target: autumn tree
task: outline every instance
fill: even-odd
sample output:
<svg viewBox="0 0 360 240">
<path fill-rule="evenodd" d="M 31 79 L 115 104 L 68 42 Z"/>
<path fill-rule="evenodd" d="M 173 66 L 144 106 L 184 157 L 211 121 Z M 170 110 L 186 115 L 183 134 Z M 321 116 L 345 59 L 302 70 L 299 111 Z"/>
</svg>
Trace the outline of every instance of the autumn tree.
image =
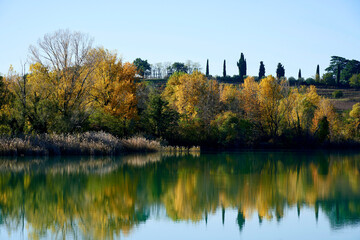
<svg viewBox="0 0 360 240">
<path fill-rule="evenodd" d="M 290 91 L 289 87 L 286 84 L 285 80 L 280 82 L 271 75 L 261 80 L 259 87 L 259 99 L 261 116 L 261 120 L 263 124 L 265 131 L 272 137 L 276 137 L 280 128 L 281 121 L 285 118 L 286 113 L 289 111 L 291 104 L 287 101 L 286 101 Z"/>
<path fill-rule="evenodd" d="M 291 95 L 293 102 L 290 114 L 288 119 L 291 128 L 295 130 L 298 135 L 305 133 L 309 133 L 312 126 L 312 121 L 316 110 L 321 98 L 317 93 L 315 86 L 311 86 L 308 88 L 303 87 L 299 89 L 294 89 Z"/>
<path fill-rule="evenodd" d="M 242 83 L 241 97 L 243 104 L 244 115 L 245 119 L 249 120 L 255 124 L 259 126 L 261 123 L 261 119 L 259 96 L 259 84 L 255 81 L 253 77 L 247 77 L 244 81 L 243 85 Z"/>
<path fill-rule="evenodd" d="M 321 98 L 319 104 L 318 104 L 314 114 L 313 123 L 312 129 L 315 136 L 318 134 L 322 135 L 321 136 L 321 140 L 326 140 L 324 139 L 328 137 L 333 140 L 338 136 L 339 128 L 337 115 L 331 102 L 329 99 Z M 325 134 L 321 132 L 324 131 L 324 126 L 325 128 L 327 123 L 328 125 L 328 135 L 330 136 L 322 136 Z"/>
<path fill-rule="evenodd" d="M 204 75 L 199 72 L 195 72 L 192 74 L 180 74 L 172 76 L 169 80 L 163 94 L 166 100 L 181 114 L 191 119 L 198 118 L 205 122 L 210 122 L 217 113 L 219 109 L 219 84 L 214 80 L 208 81 L 205 75 Z"/>
<path fill-rule="evenodd" d="M 46 34 L 43 38 L 39 40 L 36 46 L 30 46 L 30 52 L 32 64 L 32 70 L 31 81 L 34 86 L 34 91 L 42 91 L 45 96 L 54 103 L 55 111 L 57 112 L 59 123 L 55 126 L 62 131 L 72 131 L 81 126 L 88 117 L 89 113 L 86 109 L 89 103 L 90 91 L 94 81 L 91 77 L 96 65 L 95 60 L 90 53 L 93 40 L 87 35 L 77 32 L 71 32 L 68 30 L 60 30 L 51 34 Z"/>
<path fill-rule="evenodd" d="M 242 116 L 243 112 L 243 104 L 242 102 L 240 90 L 234 85 L 230 84 L 223 84 L 221 85 L 220 86 L 220 97 L 221 109 L 224 111 L 230 111 L 234 113 L 241 114 Z"/>
<path fill-rule="evenodd" d="M 98 127 L 104 126 L 113 133 L 120 135 L 126 135 L 125 129 L 130 121 L 136 120 L 138 115 L 137 108 L 137 85 L 135 82 L 135 76 L 137 69 L 135 65 L 130 63 L 123 63 L 116 53 L 112 52 L 103 48 L 92 49 L 91 54 L 96 61 L 96 67 L 92 75 L 93 81 L 93 85 L 91 91 L 91 105 L 97 112 L 101 114 L 104 119 L 106 118 L 108 122 L 103 122 L 99 119 L 93 117 L 93 124 L 100 126 Z"/>
<path fill-rule="evenodd" d="M 137 109 L 136 86 L 134 77 L 137 70 L 135 64 L 123 63 L 122 60 L 117 57 L 117 54 L 102 48 L 97 48 L 90 53 L 96 58 L 96 67 L 93 74 L 94 83 L 92 93 L 94 104 L 102 108 L 110 114 L 120 118 L 132 119 L 136 117 L 137 113 Z"/>
</svg>

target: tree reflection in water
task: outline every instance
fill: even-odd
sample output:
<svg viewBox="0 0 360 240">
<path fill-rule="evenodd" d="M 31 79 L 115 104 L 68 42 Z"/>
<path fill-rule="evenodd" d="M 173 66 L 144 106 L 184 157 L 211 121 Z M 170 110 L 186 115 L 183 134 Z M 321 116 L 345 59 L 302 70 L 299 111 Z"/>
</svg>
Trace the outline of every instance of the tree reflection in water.
<svg viewBox="0 0 360 240">
<path fill-rule="evenodd" d="M 235 208 L 238 212 L 235 221 L 241 231 L 245 226 L 246 220 L 256 212 L 260 221 L 275 219 L 279 222 L 284 216 L 284 210 L 295 205 L 299 218 L 303 206 L 312 207 L 316 218 L 320 209 L 327 215 L 333 228 L 340 228 L 344 225 L 360 223 L 360 154 L 280 152 L 242 152 L 226 154 L 211 154 L 174 156 L 163 154 L 125 156 L 121 158 L 27 159 L 0 159 L 0 224 L 10 231 L 22 231 L 28 224 L 30 231 L 30 238 L 40 238 L 50 234 L 56 238 L 67 236 L 102 239 L 127 234 L 137 225 L 148 220 L 153 208 L 164 208 L 168 218 L 174 221 L 208 221 L 208 215 L 214 214 L 220 207 L 222 210 L 222 224 L 224 224 L 227 208 Z"/>
</svg>

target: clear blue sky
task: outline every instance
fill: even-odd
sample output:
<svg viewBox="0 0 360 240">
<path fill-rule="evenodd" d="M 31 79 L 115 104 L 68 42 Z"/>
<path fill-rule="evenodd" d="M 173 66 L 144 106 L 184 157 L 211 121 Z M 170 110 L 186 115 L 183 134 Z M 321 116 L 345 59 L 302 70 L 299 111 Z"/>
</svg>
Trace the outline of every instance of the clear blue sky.
<svg viewBox="0 0 360 240">
<path fill-rule="evenodd" d="M 138 57 L 146 59 L 151 63 L 193 60 L 200 63 L 205 70 L 206 59 L 210 60 L 210 75 L 222 75 L 223 59 L 227 60 L 227 74 L 232 75 L 238 73 L 236 63 L 242 51 L 246 55 L 248 75 L 257 75 L 260 61 L 264 62 L 267 74 L 275 74 L 277 63 L 280 62 L 285 66 L 286 76 L 297 76 L 300 67 L 305 78 L 315 75 L 316 65 L 320 64 L 321 75 L 329 63 L 331 55 L 360 60 L 360 0 L 248 0 L 223 0 L 219 1 L 203 0 L 164 1 L 156 0 L 120 0 L 116 1 L 104 0 L 89 0 L 85 1 L 75 0 L 50 1 L 46 0 L 0 0 L 0 72 L 6 74 L 10 65 L 14 66 L 17 71 L 21 70 L 20 62 L 26 62 L 29 44 L 34 44 L 47 33 L 51 33 L 59 29 L 69 29 L 87 33 L 95 39 L 95 46 L 103 46 L 108 49 L 118 51 L 125 61 L 132 61 Z"/>
</svg>

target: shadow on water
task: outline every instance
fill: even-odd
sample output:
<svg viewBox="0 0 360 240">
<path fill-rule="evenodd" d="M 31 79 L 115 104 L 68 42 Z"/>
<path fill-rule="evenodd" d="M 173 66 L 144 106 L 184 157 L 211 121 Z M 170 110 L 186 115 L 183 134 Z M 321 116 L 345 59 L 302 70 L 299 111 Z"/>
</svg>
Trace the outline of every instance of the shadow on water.
<svg viewBox="0 0 360 240">
<path fill-rule="evenodd" d="M 114 158 L 109 157 L 87 158 L 36 158 L 0 159 L 0 227 L 13 231 L 24 231 L 24 226 L 28 224 L 30 238 L 46 237 L 50 234 L 53 238 L 68 236 L 99 239 L 128 234 L 140 223 L 146 223 L 155 209 L 165 209 L 167 220 L 176 221 L 208 222 L 208 216 L 221 209 L 222 220 L 218 222 L 224 224 L 227 209 L 237 209 L 236 223 L 240 232 L 245 228 L 247 219 L 254 214 L 258 215 L 260 225 L 263 221 L 281 221 L 286 213 L 287 208 L 296 207 L 299 218 L 303 207 L 309 207 L 314 210 L 314 216 L 318 219 L 319 209 L 327 216 L 333 229 L 360 223 L 360 153 L 322 152 L 247 152 L 187 155 L 174 155 L 162 153 L 131 155 Z"/>
</svg>

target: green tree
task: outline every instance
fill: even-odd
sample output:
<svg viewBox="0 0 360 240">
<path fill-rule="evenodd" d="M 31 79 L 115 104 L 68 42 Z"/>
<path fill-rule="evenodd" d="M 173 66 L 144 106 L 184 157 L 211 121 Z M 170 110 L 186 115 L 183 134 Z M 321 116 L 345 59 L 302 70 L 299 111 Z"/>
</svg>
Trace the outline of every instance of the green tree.
<svg viewBox="0 0 360 240">
<path fill-rule="evenodd" d="M 338 86 L 340 84 L 340 80 L 341 72 L 345 67 L 347 63 L 349 60 L 346 59 L 342 57 L 336 56 L 331 56 L 330 64 L 328 68 L 324 69 L 328 72 L 332 72 L 331 73 L 336 76 L 336 82 Z"/>
<path fill-rule="evenodd" d="M 340 76 L 341 80 L 345 83 L 349 83 L 350 78 L 355 74 L 359 74 L 360 72 L 360 62 L 356 60 L 351 60 L 347 62 L 346 65 L 342 71 Z"/>
<path fill-rule="evenodd" d="M 259 82 L 264 76 L 265 78 L 265 67 L 262 60 L 261 62 L 260 60 L 259 75 Z"/>
<path fill-rule="evenodd" d="M 226 77 L 226 60 L 224 60 L 223 67 L 223 77 Z"/>
<path fill-rule="evenodd" d="M 0 76 L 0 110 L 7 104 L 10 102 L 11 96 L 11 92 L 10 92 L 3 76 Z"/>
<path fill-rule="evenodd" d="M 278 80 L 279 78 L 280 80 L 280 78 L 285 76 L 285 70 L 282 64 L 280 63 L 278 63 L 276 72 Z"/>
<path fill-rule="evenodd" d="M 298 79 L 301 79 L 302 77 L 301 73 L 301 69 L 299 69 L 298 75 Z"/>
<path fill-rule="evenodd" d="M 162 99 L 161 95 L 157 94 L 150 95 L 150 100 L 147 108 L 145 112 L 146 119 L 148 120 L 148 131 L 158 137 L 164 137 L 167 139 L 172 138 L 172 135 L 175 134 L 175 130 L 178 125 L 179 115 L 176 111 L 169 107 L 169 103 Z"/>
<path fill-rule="evenodd" d="M 209 77 L 209 61 L 207 58 L 206 71 L 206 77 Z"/>
<path fill-rule="evenodd" d="M 150 65 L 147 61 L 148 60 L 143 60 L 140 58 L 136 58 L 133 63 L 136 67 L 138 71 L 139 75 L 141 75 L 143 77 L 145 76 L 145 72 L 149 71 L 151 70 L 151 66 Z"/>
<path fill-rule="evenodd" d="M 318 84 L 320 81 L 320 72 L 319 65 L 317 65 L 315 79 L 315 80 Z"/>
<path fill-rule="evenodd" d="M 355 87 L 360 87 L 360 72 L 359 74 L 355 74 L 350 78 L 349 82 L 350 86 Z"/>
<path fill-rule="evenodd" d="M 246 65 L 246 58 L 245 60 L 244 55 L 242 52 L 239 60 L 237 63 L 237 65 L 239 69 L 239 74 L 241 79 L 245 79 L 244 78 L 246 75 L 247 66 Z"/>
<path fill-rule="evenodd" d="M 188 72 L 188 68 L 187 67 L 184 63 L 178 62 L 174 62 L 172 65 L 173 70 L 176 72 L 182 72 L 186 73 Z"/>
<path fill-rule="evenodd" d="M 322 82 L 325 83 L 327 85 L 334 85 L 336 84 L 335 79 L 333 73 L 329 72 L 324 74 L 323 73 Z"/>
</svg>

